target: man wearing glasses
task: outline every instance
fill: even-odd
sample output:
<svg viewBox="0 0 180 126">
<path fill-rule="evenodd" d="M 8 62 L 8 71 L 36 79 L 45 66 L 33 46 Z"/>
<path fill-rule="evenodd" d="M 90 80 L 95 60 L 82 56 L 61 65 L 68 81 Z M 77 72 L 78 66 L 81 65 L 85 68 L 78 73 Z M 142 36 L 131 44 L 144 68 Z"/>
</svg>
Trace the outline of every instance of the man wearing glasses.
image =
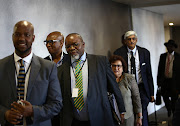
<svg viewBox="0 0 180 126">
<path fill-rule="evenodd" d="M 67 57 L 67 53 L 66 55 L 62 50 L 63 45 L 64 41 L 64 37 L 62 33 L 57 31 L 53 31 L 55 32 L 52 32 L 49 34 L 44 42 L 50 54 L 50 55 L 44 58 L 45 59 L 55 62 L 57 66 L 58 67 L 62 65 L 65 60 L 66 62 Z"/>
<path fill-rule="evenodd" d="M 140 94 L 142 107 L 143 121 L 143 126 L 148 126 L 148 116 L 147 107 L 150 101 L 153 102 L 154 100 L 154 90 L 152 74 L 151 69 L 150 56 L 150 52 L 146 49 L 136 45 L 137 41 L 137 36 L 136 32 L 132 31 L 127 31 L 129 32 L 126 32 L 124 37 L 125 41 L 125 45 L 118 49 L 114 52 L 115 55 L 119 55 L 123 57 L 127 63 L 128 65 L 128 73 L 132 74 L 134 75 L 138 85 Z"/>
</svg>

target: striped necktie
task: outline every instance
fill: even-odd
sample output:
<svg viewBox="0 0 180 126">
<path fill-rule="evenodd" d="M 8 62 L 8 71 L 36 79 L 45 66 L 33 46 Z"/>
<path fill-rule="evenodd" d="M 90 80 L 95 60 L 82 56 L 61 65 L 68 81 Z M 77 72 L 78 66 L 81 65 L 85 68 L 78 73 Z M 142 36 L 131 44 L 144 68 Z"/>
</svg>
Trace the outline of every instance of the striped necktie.
<svg viewBox="0 0 180 126">
<path fill-rule="evenodd" d="M 20 105 L 19 101 L 22 100 L 20 99 L 24 100 L 24 91 L 25 77 L 26 75 L 24 65 L 25 62 L 21 59 L 17 62 L 21 62 L 20 63 L 19 75 L 17 77 L 17 84 L 18 82 L 17 87 L 17 101 Z M 19 119 L 17 120 L 21 122 L 20 123 L 15 125 L 23 125 L 23 119 Z"/>
<path fill-rule="evenodd" d="M 25 77 L 26 75 L 24 65 L 25 62 L 21 59 L 19 61 L 21 65 L 20 64 L 19 75 L 17 77 L 18 84 L 17 85 L 17 95 L 18 93 L 17 98 L 18 100 L 23 99 L 24 101 L 24 91 Z"/>
<path fill-rule="evenodd" d="M 83 88 L 82 73 L 82 69 L 80 64 L 81 60 L 77 60 L 76 63 L 77 63 L 75 67 L 75 76 L 76 88 L 78 88 L 78 97 L 74 98 L 74 104 L 76 108 L 80 111 L 81 111 L 84 106 L 83 92 Z"/>
</svg>

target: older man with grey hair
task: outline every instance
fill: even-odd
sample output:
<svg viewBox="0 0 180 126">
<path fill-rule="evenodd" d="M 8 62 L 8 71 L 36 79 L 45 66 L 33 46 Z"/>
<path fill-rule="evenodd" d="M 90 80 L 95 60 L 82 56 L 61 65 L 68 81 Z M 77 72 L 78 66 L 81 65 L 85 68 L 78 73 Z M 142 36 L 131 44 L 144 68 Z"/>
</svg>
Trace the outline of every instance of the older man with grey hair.
<svg viewBox="0 0 180 126">
<path fill-rule="evenodd" d="M 137 41 L 137 35 L 135 31 L 129 31 L 127 32 L 126 32 L 124 37 L 125 41 L 125 45 L 120 48 L 117 49 L 114 53 L 115 55 L 119 55 L 123 57 L 127 63 L 128 65 L 128 73 L 132 74 L 134 75 L 138 85 L 140 94 L 142 107 L 143 117 L 137 117 L 143 119 L 143 126 L 148 126 L 148 116 L 147 107 L 150 101 L 153 102 L 154 100 L 154 90 L 152 74 L 151 70 L 150 53 L 147 49 L 141 47 L 136 45 Z"/>
</svg>

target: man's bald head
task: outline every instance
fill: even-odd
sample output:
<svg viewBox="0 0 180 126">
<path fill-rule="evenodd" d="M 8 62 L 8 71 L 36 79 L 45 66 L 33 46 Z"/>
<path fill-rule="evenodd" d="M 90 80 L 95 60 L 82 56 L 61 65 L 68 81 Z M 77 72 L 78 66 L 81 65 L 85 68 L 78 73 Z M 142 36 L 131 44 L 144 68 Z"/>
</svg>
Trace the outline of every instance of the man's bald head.
<svg viewBox="0 0 180 126">
<path fill-rule="evenodd" d="M 75 37 L 80 39 L 82 43 L 83 41 L 83 39 L 81 35 L 77 33 L 70 33 L 66 38 L 66 39 Z M 66 41 L 66 40 L 65 39 L 65 41 Z"/>
<path fill-rule="evenodd" d="M 27 27 L 31 29 L 33 34 L 34 34 L 34 26 L 32 25 L 33 24 L 27 21 L 23 20 L 24 21 L 20 21 L 15 24 L 13 32 L 14 33 L 18 27 Z"/>
<path fill-rule="evenodd" d="M 61 42 L 64 42 L 64 36 L 61 32 L 57 31 L 53 31 L 55 32 L 51 32 L 47 37 L 46 40 L 61 40 Z"/>
</svg>

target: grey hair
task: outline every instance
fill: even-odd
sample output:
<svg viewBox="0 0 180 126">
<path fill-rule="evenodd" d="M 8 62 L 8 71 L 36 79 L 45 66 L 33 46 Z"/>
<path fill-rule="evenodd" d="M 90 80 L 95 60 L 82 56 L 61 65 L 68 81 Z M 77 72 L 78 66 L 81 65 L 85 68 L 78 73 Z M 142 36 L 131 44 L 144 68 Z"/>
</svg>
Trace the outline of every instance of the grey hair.
<svg viewBox="0 0 180 126">
<path fill-rule="evenodd" d="M 127 31 L 124 36 L 124 40 L 125 39 L 130 36 L 133 35 L 135 35 L 136 39 L 137 37 L 137 33 L 134 31 Z"/>
</svg>

